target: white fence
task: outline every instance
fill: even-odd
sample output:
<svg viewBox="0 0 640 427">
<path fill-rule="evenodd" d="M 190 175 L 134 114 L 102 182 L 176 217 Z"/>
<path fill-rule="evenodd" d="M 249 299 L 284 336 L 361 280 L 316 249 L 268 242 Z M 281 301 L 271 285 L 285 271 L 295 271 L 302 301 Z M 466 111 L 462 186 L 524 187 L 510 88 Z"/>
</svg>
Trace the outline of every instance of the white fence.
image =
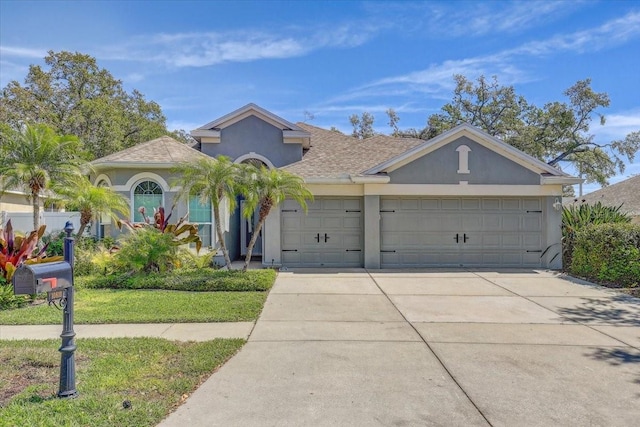
<svg viewBox="0 0 640 427">
<path fill-rule="evenodd" d="M 80 212 L 40 212 L 40 225 L 46 225 L 46 233 L 49 233 L 63 230 L 67 221 L 71 221 L 76 231 L 80 228 Z M 14 212 L 10 213 L 3 211 L 0 214 L 0 218 L 2 221 L 2 226 L 6 225 L 7 220 L 10 219 L 14 230 L 24 233 L 27 233 L 33 230 L 33 213 L 18 213 Z"/>
</svg>

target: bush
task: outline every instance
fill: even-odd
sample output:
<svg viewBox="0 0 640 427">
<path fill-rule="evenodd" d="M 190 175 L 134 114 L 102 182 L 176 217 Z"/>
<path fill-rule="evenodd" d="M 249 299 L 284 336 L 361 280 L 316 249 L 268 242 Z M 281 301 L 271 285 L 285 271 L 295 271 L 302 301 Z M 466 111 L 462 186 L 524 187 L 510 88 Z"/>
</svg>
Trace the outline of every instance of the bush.
<svg viewBox="0 0 640 427">
<path fill-rule="evenodd" d="M 80 278 L 76 281 L 79 286 L 89 288 L 132 289 L 153 289 L 191 291 L 265 291 L 271 288 L 275 280 L 276 274 L 274 270 L 267 269 L 263 270 L 251 270 L 244 272 L 237 270 L 224 270 L 197 269 L 199 270 L 178 270 L 167 273 L 155 273 L 143 275 L 115 274 L 104 276 L 97 275 Z"/>
<path fill-rule="evenodd" d="M 63 256 L 64 242 L 65 232 L 58 232 L 56 233 L 51 233 L 47 234 L 42 237 L 41 241 L 46 247 L 46 251 L 47 256 Z"/>
<path fill-rule="evenodd" d="M 149 227 L 137 229 L 129 233 L 122 238 L 122 243 L 119 250 L 113 256 L 116 271 L 123 272 L 162 272 L 171 270 L 179 264 L 178 254 L 178 247 L 174 242 L 174 235 L 170 233 L 164 233 L 155 228 Z"/>
<path fill-rule="evenodd" d="M 609 223 L 630 223 L 631 219 L 630 216 L 620 212 L 622 205 L 615 207 L 605 206 L 600 201 L 593 205 L 585 204 L 577 205 L 569 205 L 563 209 L 562 220 L 562 259 L 565 270 L 571 270 L 572 259 L 576 238 L 576 233 L 588 225 L 593 225 Z"/>
<path fill-rule="evenodd" d="M 203 252 L 199 254 L 194 253 L 189 249 L 181 248 L 178 253 L 179 262 L 182 269 L 204 269 L 217 268 L 214 264 L 214 258 L 217 252 L 215 250 L 213 251 Z"/>
<path fill-rule="evenodd" d="M 21 295 L 14 295 L 12 283 L 7 283 L 3 277 L 0 277 L 0 310 L 4 310 L 22 307 L 29 301 L 29 297 Z"/>
<path fill-rule="evenodd" d="M 638 286 L 640 282 L 640 225 L 628 224 L 602 224 L 584 227 L 576 233 L 571 270 L 573 274 L 597 281 L 616 284 L 625 287 Z"/>
</svg>

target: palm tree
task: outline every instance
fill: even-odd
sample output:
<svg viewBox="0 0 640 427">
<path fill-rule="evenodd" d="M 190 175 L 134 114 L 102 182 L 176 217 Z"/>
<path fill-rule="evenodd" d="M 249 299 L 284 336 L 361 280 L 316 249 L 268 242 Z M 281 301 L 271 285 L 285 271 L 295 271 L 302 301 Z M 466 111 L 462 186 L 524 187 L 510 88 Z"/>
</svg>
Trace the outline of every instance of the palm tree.
<svg viewBox="0 0 640 427">
<path fill-rule="evenodd" d="M 77 237 L 81 237 L 87 225 L 93 220 L 98 221 L 102 215 L 107 215 L 118 221 L 118 214 L 128 216 L 130 211 L 129 205 L 126 198 L 118 193 L 107 187 L 93 185 L 87 178 L 81 176 L 71 182 L 71 185 L 59 188 L 56 186 L 55 192 L 65 199 L 69 208 L 80 212 L 80 227 L 76 235 Z"/>
<path fill-rule="evenodd" d="M 18 189 L 23 190 L 31 201 L 33 208 L 33 218 L 34 230 L 39 230 L 39 220 L 40 200 L 42 193 L 54 183 L 59 186 L 68 185 L 69 181 L 81 173 L 80 168 L 85 163 L 81 156 L 81 145 L 77 137 L 69 135 L 59 136 L 48 126 L 41 124 L 27 125 L 19 131 L 5 128 L 2 133 L 2 140 L 0 146 L 0 174 L 3 189 Z"/>
<path fill-rule="evenodd" d="M 245 199 L 242 215 L 249 219 L 258 207 L 259 215 L 258 222 L 248 245 L 243 271 L 247 270 L 255 243 L 267 217 L 272 209 L 288 198 L 297 201 L 306 213 L 307 209 L 307 200 L 313 200 L 313 196 L 301 177 L 280 169 L 269 169 L 263 165 L 259 168 L 246 163 L 243 167 L 243 184 L 242 189 Z"/>
<path fill-rule="evenodd" d="M 185 200 L 192 196 L 197 196 L 201 204 L 211 203 L 213 207 L 214 219 L 218 243 L 224 257 L 227 269 L 231 270 L 231 262 L 224 238 L 220 212 L 221 205 L 227 201 L 231 212 L 235 208 L 237 195 L 239 191 L 239 174 L 240 168 L 227 157 L 221 156 L 215 159 L 202 157 L 195 162 L 179 164 L 173 171 L 180 175 L 172 184 L 182 187 L 179 197 Z"/>
</svg>

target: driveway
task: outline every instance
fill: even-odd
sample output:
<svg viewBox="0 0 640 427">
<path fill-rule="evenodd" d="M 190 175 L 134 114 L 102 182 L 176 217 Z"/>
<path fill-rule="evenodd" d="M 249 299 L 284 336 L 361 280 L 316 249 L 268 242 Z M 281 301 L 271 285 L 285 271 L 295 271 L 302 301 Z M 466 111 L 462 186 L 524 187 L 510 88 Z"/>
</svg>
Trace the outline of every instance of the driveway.
<svg viewBox="0 0 640 427">
<path fill-rule="evenodd" d="M 538 271 L 398 270 L 299 270 L 279 273 L 261 316 L 244 348 L 199 388 L 162 426 L 550 426 L 634 426 L 640 418 L 640 300 L 623 296 L 602 288 L 574 283 L 551 272 Z"/>
</svg>

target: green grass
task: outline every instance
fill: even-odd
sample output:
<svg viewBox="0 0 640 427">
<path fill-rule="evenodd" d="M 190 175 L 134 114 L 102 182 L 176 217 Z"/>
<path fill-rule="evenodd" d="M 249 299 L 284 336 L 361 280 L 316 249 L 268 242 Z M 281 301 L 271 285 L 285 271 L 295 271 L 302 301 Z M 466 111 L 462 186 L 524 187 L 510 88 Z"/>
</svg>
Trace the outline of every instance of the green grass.
<svg viewBox="0 0 640 427">
<path fill-rule="evenodd" d="M 76 291 L 74 323 L 80 324 L 123 323 L 227 322 L 256 320 L 261 311 L 267 296 L 267 292 L 192 292 L 153 290 L 138 290 L 80 289 Z M 62 312 L 40 301 L 39 305 L 0 311 L 0 324 L 5 325 L 55 324 L 62 324 Z"/>
<path fill-rule="evenodd" d="M 80 395 L 74 399 L 59 399 L 55 397 L 58 390 L 59 364 L 59 340 L 33 341 L 0 341 L 0 426 L 109 426 L 154 426 L 164 418 L 219 366 L 237 352 L 245 341 L 239 339 L 181 343 L 154 338 L 118 339 L 78 339 L 76 355 L 76 387 Z M 125 410 L 122 403 L 126 400 L 130 401 L 131 407 Z"/>
</svg>

